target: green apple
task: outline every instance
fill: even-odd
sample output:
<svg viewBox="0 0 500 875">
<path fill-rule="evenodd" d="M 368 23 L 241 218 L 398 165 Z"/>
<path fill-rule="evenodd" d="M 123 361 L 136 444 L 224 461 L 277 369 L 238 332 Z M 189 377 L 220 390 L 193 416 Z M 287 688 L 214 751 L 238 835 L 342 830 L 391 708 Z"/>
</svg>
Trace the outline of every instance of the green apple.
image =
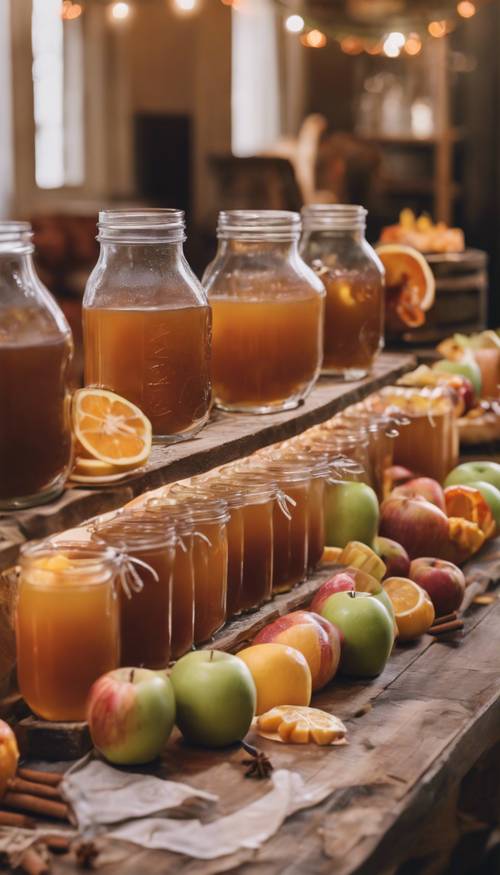
<svg viewBox="0 0 500 875">
<path fill-rule="evenodd" d="M 460 375 L 470 380 L 474 388 L 476 395 L 479 397 L 481 393 L 482 383 L 481 371 L 475 359 L 471 357 L 456 361 L 444 359 L 439 361 L 433 365 L 433 369 L 440 372 Z"/>
<path fill-rule="evenodd" d="M 498 531 L 500 531 L 500 489 L 492 483 L 479 480 L 468 483 L 467 485 L 476 489 L 479 491 L 490 508 L 494 517 Z"/>
<path fill-rule="evenodd" d="M 392 615 L 377 598 L 368 593 L 352 592 L 338 592 L 330 596 L 323 604 L 321 614 L 340 630 L 342 636 L 340 670 L 341 674 L 363 677 L 375 677 L 383 670 L 393 647 L 394 639 L 394 628 Z"/>
<path fill-rule="evenodd" d="M 358 541 L 371 546 L 378 531 L 379 519 L 379 507 L 377 497 L 373 489 L 365 483 L 354 481 L 340 481 L 326 486 L 325 503 L 326 545 L 343 548 L 351 541 Z"/>
<path fill-rule="evenodd" d="M 230 654 L 215 650 L 201 650 L 184 655 L 175 665 L 170 676 L 176 697 L 177 715 L 176 722 L 186 740 L 194 744 L 215 748 L 225 747 L 243 739 L 250 727 L 256 708 L 256 688 L 251 672 L 242 660 Z"/>
<path fill-rule="evenodd" d="M 443 486 L 447 487 L 453 485 L 471 485 L 478 481 L 489 483 L 500 489 L 500 464 L 492 461 L 485 460 L 483 461 L 473 461 L 461 464 L 454 468 L 447 476 Z"/>
<path fill-rule="evenodd" d="M 159 756 L 168 740 L 175 722 L 175 700 L 172 686 L 166 674 L 142 668 L 121 668 L 103 675 L 92 685 L 87 704 L 87 719 L 92 740 L 95 746 L 109 762 L 119 765 L 137 765 L 147 763 Z"/>
</svg>

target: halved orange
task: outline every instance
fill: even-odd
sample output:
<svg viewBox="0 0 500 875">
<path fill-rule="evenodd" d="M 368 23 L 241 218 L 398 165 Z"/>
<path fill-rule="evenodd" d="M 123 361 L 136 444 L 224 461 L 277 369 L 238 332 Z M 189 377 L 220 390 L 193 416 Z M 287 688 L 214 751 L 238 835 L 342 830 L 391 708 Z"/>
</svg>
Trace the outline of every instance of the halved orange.
<svg viewBox="0 0 500 875">
<path fill-rule="evenodd" d="M 306 744 L 313 742 L 321 746 L 343 743 L 347 732 L 346 727 L 338 718 L 320 709 L 304 706 L 289 706 L 285 705 L 273 708 L 256 718 L 256 729 L 259 734 L 266 738 L 277 741 L 294 744 Z"/>
<path fill-rule="evenodd" d="M 433 304 L 435 299 L 435 279 L 431 269 L 425 258 L 417 249 L 401 244 L 382 244 L 377 249 L 377 253 L 383 263 L 386 273 L 386 318 L 390 326 L 395 329 L 405 327 L 417 327 L 425 323 L 425 314 Z"/>
<path fill-rule="evenodd" d="M 151 451 L 152 441 L 152 430 L 151 423 L 138 407 L 120 396 L 107 390 L 92 388 L 85 388 L 77 391 L 73 397 L 72 414 L 74 432 L 82 450 L 81 454 L 98 461 L 111 464 L 121 469 L 139 466 L 146 462 Z"/>
<path fill-rule="evenodd" d="M 398 636 L 401 641 L 407 641 L 412 640 L 420 636 L 428 630 L 434 621 L 435 613 L 431 599 L 425 590 L 414 582 L 406 578 L 398 577 L 387 578 L 383 584 L 383 588 L 391 600 L 398 629 Z"/>
<path fill-rule="evenodd" d="M 491 509 L 478 489 L 464 485 L 454 485 L 447 487 L 444 491 L 446 512 L 449 517 L 459 517 L 477 524 L 479 528 L 484 534 L 486 539 L 493 536 L 496 530 L 496 524 Z"/>
</svg>

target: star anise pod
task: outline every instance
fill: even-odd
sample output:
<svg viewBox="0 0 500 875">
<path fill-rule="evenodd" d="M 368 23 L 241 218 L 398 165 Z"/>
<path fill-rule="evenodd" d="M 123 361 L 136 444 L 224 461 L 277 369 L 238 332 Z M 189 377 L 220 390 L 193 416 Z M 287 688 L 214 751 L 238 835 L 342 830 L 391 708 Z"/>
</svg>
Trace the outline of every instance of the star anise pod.
<svg viewBox="0 0 500 875">
<path fill-rule="evenodd" d="M 81 841 L 74 849 L 76 858 L 78 865 L 85 869 L 93 869 L 97 861 L 99 851 L 93 841 Z"/>
<path fill-rule="evenodd" d="M 241 743 L 244 750 L 251 756 L 242 760 L 242 765 L 246 766 L 245 775 L 246 778 L 264 779 L 268 778 L 273 770 L 273 766 L 270 760 L 266 754 L 246 742 L 242 741 Z"/>
</svg>

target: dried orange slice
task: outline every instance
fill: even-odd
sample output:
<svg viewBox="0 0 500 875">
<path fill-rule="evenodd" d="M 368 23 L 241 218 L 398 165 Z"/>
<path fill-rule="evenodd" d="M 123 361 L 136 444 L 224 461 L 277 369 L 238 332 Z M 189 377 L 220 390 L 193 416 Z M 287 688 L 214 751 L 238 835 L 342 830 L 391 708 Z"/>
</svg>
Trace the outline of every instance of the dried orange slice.
<svg viewBox="0 0 500 875">
<path fill-rule="evenodd" d="M 377 253 L 383 263 L 386 273 L 386 303 L 388 323 L 395 329 L 405 326 L 410 327 L 417 327 L 425 323 L 425 313 L 433 305 L 435 298 L 435 278 L 429 265 L 424 256 L 417 250 L 411 247 L 399 244 L 385 244 L 377 247 Z"/>
<path fill-rule="evenodd" d="M 435 618 L 435 612 L 431 599 L 425 590 L 409 579 L 400 577 L 393 577 L 387 579 L 383 584 L 383 588 L 391 600 L 398 629 L 398 636 L 401 641 L 408 641 L 417 638 L 429 629 Z"/>
<path fill-rule="evenodd" d="M 255 722 L 255 728 L 261 736 L 277 741 L 294 744 L 307 744 L 313 742 L 321 746 L 345 743 L 345 738 L 347 731 L 343 723 L 337 718 L 320 709 L 303 706 L 280 706 L 271 709 L 258 717 Z"/>
<path fill-rule="evenodd" d="M 363 543 L 356 541 L 350 541 L 343 549 L 338 559 L 340 564 L 354 567 L 363 571 L 380 582 L 386 572 L 386 565 L 378 555 L 368 546 Z"/>
<path fill-rule="evenodd" d="M 460 517 L 473 523 L 476 523 L 479 528 L 484 534 L 486 539 L 493 536 L 496 530 L 496 524 L 491 509 L 478 489 L 464 485 L 455 485 L 447 487 L 444 491 L 446 512 L 449 517 Z"/>
<path fill-rule="evenodd" d="M 77 391 L 73 397 L 72 413 L 74 433 L 84 454 L 90 458 L 104 463 L 108 463 L 120 469 L 136 467 L 145 463 L 150 455 L 152 440 L 152 430 L 150 422 L 140 409 L 125 399 L 107 390 L 92 388 L 85 388 Z"/>
</svg>

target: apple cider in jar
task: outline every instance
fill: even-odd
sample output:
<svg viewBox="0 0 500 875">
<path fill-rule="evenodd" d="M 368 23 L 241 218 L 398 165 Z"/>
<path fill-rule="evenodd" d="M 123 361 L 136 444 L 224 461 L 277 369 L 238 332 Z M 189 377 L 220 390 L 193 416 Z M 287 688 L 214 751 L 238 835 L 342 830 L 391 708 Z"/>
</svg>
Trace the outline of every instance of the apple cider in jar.
<svg viewBox="0 0 500 875">
<path fill-rule="evenodd" d="M 216 404 L 223 409 L 246 412 L 263 413 L 294 408 L 307 395 L 318 377 L 323 353 L 324 288 L 298 255 L 297 242 L 300 231 L 300 217 L 294 213 L 261 210 L 223 212 L 219 215 L 218 232 L 219 244 L 216 257 L 205 273 L 204 280 L 213 314 L 212 377 Z"/>
<path fill-rule="evenodd" d="M 99 218 L 100 258 L 87 284 L 83 305 L 83 318 L 86 383 L 115 391 L 137 405 L 151 420 L 155 438 L 171 441 L 187 439 L 199 431 L 208 419 L 210 402 L 210 358 L 211 314 L 204 291 L 185 260 L 182 249 L 184 238 L 184 213 L 176 210 L 146 210 L 142 211 L 102 211 Z"/>
<path fill-rule="evenodd" d="M 56 546 L 41 542 L 21 548 L 20 573 L 16 620 L 17 669 L 20 692 L 31 710 L 43 719 L 54 721 L 81 721 L 85 719 L 87 698 L 91 686 L 101 675 L 118 667 L 120 650 L 119 611 L 116 589 L 121 560 L 116 550 L 103 546 L 61 543 Z"/>
<path fill-rule="evenodd" d="M 365 238 L 366 211 L 362 206 L 317 204 L 304 207 L 302 211 L 304 231 L 301 243 L 301 255 L 311 265 L 324 284 L 326 292 L 323 372 L 347 379 L 359 379 L 369 373 L 376 357 L 383 345 L 384 329 L 384 269 L 380 260 Z"/>
</svg>

